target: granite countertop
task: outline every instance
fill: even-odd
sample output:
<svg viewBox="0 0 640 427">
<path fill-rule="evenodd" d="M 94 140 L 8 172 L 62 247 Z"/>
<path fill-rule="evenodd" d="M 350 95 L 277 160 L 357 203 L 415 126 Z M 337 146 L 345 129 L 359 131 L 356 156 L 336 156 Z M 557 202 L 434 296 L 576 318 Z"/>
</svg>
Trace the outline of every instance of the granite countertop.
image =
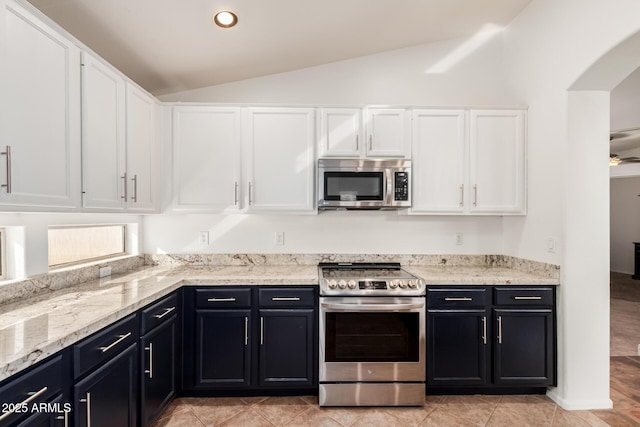
<svg viewBox="0 0 640 427">
<path fill-rule="evenodd" d="M 115 275 L 0 306 L 0 381 L 44 359 L 183 286 L 198 285 L 222 286 L 227 285 L 318 285 L 318 271 L 316 265 L 257 265 L 235 266 L 191 266 L 145 266 L 124 274 Z M 406 266 L 407 270 L 425 280 L 427 284 L 449 285 L 456 284 L 538 284 L 558 285 L 558 280 L 509 268 L 499 267 L 457 266 Z"/>
</svg>

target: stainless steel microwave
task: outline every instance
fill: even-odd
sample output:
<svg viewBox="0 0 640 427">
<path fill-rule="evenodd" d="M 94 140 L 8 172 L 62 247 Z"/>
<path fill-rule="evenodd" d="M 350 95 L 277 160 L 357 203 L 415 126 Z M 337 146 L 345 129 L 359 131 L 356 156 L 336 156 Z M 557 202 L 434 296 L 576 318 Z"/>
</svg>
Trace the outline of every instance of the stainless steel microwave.
<svg viewBox="0 0 640 427">
<path fill-rule="evenodd" d="M 406 208 L 411 206 L 410 176 L 411 170 L 411 161 L 404 159 L 350 159 L 324 158 L 318 160 L 318 209 L 389 209 Z"/>
</svg>

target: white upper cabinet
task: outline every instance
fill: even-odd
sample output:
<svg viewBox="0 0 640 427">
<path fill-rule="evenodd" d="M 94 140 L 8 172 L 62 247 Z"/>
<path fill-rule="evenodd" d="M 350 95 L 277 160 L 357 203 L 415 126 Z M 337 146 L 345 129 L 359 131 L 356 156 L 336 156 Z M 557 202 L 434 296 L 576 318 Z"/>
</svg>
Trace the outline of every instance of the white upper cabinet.
<svg viewBox="0 0 640 427">
<path fill-rule="evenodd" d="M 233 107 L 189 106 L 178 106 L 173 108 L 173 201 L 172 210 L 177 211 L 204 212 L 234 212 L 239 210 L 240 205 L 241 175 L 240 171 L 241 125 L 241 109 Z"/>
<path fill-rule="evenodd" d="M 319 108 L 319 157 L 344 157 L 348 158 L 369 157 L 410 157 L 410 114 L 404 109 L 395 109 L 370 107 L 365 109 L 355 108 Z"/>
<path fill-rule="evenodd" d="M 244 111 L 243 122 L 243 139 L 246 180 L 246 202 L 249 211 L 278 212 L 314 212 L 315 140 L 315 108 L 249 108 Z"/>
<path fill-rule="evenodd" d="M 358 108 L 321 108 L 319 111 L 319 157 L 359 157 L 361 152 L 361 146 L 364 145 L 364 136 L 362 122 L 362 110 Z"/>
<path fill-rule="evenodd" d="M 126 183 L 125 199 L 128 211 L 141 212 L 156 212 L 159 208 L 159 187 L 160 179 L 157 169 L 159 162 L 159 134 L 157 127 L 159 112 L 159 105 L 154 98 L 127 81 L 126 88 L 126 152 L 127 172 L 124 179 Z"/>
<path fill-rule="evenodd" d="M 410 143 L 409 139 L 410 131 L 410 114 L 404 109 L 397 109 L 375 108 L 367 108 L 365 125 L 367 132 L 365 150 L 367 157 L 410 157 Z"/>
<path fill-rule="evenodd" d="M 126 162 L 125 125 L 126 121 L 125 108 L 125 79 L 109 66 L 91 55 L 83 52 L 82 59 L 82 179 L 83 207 L 88 210 L 120 210 L 124 209 Z"/>
<path fill-rule="evenodd" d="M 413 115 L 413 159 L 412 202 L 411 214 L 466 214 L 499 215 L 524 214 L 526 209 L 525 162 L 525 112 L 521 110 L 414 110 Z"/>
<path fill-rule="evenodd" d="M 521 110 L 471 110 L 470 115 L 470 172 L 471 198 L 470 211 L 474 213 L 524 213 L 526 208 L 525 199 L 526 190 L 525 185 L 525 113 Z"/>
<path fill-rule="evenodd" d="M 465 110 L 414 110 L 412 120 L 412 160 L 412 213 L 464 213 L 466 201 L 465 186 L 465 156 L 467 135 L 465 123 Z"/>
<path fill-rule="evenodd" d="M 0 136 L 0 201 L 3 210 L 56 210 L 63 211 L 74 210 L 80 205 L 80 53 L 77 47 L 20 6 L 11 1 L 1 2 L 0 53 L 0 83 L 1 87 Z"/>
</svg>

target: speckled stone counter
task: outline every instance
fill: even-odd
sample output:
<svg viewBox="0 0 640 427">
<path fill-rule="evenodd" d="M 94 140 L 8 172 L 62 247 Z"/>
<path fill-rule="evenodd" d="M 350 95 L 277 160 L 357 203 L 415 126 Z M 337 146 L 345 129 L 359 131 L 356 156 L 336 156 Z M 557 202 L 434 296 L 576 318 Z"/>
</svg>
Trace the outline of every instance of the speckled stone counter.
<svg viewBox="0 0 640 427">
<path fill-rule="evenodd" d="M 318 285 L 317 256 L 305 256 L 304 260 L 278 257 L 277 261 L 289 261 L 284 264 L 275 264 L 265 257 L 245 258 L 232 257 L 226 260 L 232 265 L 199 262 L 175 262 L 158 265 L 137 267 L 128 272 L 59 289 L 49 286 L 47 291 L 0 306 L 0 381 L 19 372 L 183 286 L 200 285 L 218 286 L 233 285 Z M 560 271 L 555 267 L 540 266 L 506 258 L 486 257 L 460 257 L 459 263 L 439 256 L 422 259 L 413 257 L 401 260 L 407 270 L 424 279 L 427 284 L 450 285 L 470 284 L 477 285 L 519 284 L 536 285 L 558 285 Z M 361 261 L 357 256 L 350 261 Z"/>
</svg>

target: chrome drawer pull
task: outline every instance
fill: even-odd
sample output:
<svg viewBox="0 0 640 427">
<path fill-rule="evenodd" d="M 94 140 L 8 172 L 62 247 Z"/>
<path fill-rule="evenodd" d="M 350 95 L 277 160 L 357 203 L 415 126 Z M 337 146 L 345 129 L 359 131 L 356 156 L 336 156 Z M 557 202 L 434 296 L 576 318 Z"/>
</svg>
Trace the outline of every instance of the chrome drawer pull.
<svg viewBox="0 0 640 427">
<path fill-rule="evenodd" d="M 1 421 L 9 417 L 13 414 L 19 409 L 21 409 L 40 396 L 48 390 L 46 386 L 36 392 L 30 392 L 26 395 L 30 396 L 18 404 L 14 406 L 13 410 L 3 413 L 0 417 L 0 421 Z"/>
<path fill-rule="evenodd" d="M 502 344 L 502 318 L 500 315 L 498 318 L 498 340 L 499 344 Z"/>
<path fill-rule="evenodd" d="M 260 322 L 260 345 L 263 345 L 264 341 L 264 317 L 261 317 Z"/>
<path fill-rule="evenodd" d="M 447 301 L 472 301 L 473 299 L 469 297 L 445 297 L 444 300 Z"/>
<path fill-rule="evenodd" d="M 248 344 L 248 317 L 245 317 L 245 346 L 249 345 Z"/>
<path fill-rule="evenodd" d="M 487 343 L 487 320 L 486 316 L 483 316 L 482 320 L 483 326 L 483 334 L 482 338 L 483 340 L 483 344 L 486 345 Z"/>
<path fill-rule="evenodd" d="M 299 297 L 271 297 L 272 301 L 299 301 L 302 299 Z"/>
<path fill-rule="evenodd" d="M 149 374 L 149 379 L 153 379 L 153 344 L 149 342 L 149 347 L 145 347 L 145 351 L 149 351 L 149 369 L 144 371 L 146 372 L 145 373 Z"/>
<path fill-rule="evenodd" d="M 80 399 L 81 404 L 82 403 L 86 403 L 87 405 L 87 414 L 86 418 L 87 422 L 87 427 L 91 427 L 91 393 L 87 391 L 86 398 L 84 399 Z"/>
<path fill-rule="evenodd" d="M 236 300 L 236 298 L 232 297 L 230 298 L 210 298 L 206 301 L 211 302 L 235 302 Z"/>
<path fill-rule="evenodd" d="M 515 296 L 514 299 L 517 300 L 540 300 L 543 298 L 540 296 Z"/>
<path fill-rule="evenodd" d="M 99 347 L 99 348 L 103 354 L 104 353 L 108 351 L 115 346 L 127 338 L 132 335 L 132 332 L 128 332 L 128 333 L 123 335 L 119 335 L 119 337 L 116 341 L 109 345 L 105 347 Z"/>
<path fill-rule="evenodd" d="M 120 199 L 124 199 L 124 203 L 128 201 L 128 191 L 127 176 L 126 171 L 123 176 L 119 177 L 123 180 L 124 184 L 124 189 L 123 194 Z"/>
<path fill-rule="evenodd" d="M 7 145 L 5 151 L 0 153 L 0 155 L 5 155 L 6 157 L 6 184 L 2 184 L 1 187 L 5 187 L 8 195 L 12 192 L 11 173 L 11 146 Z"/>
<path fill-rule="evenodd" d="M 166 308 L 164 313 L 163 313 L 159 315 L 154 315 L 155 318 L 160 319 L 161 319 L 167 315 L 171 312 L 176 309 L 175 305 L 174 307 Z"/>
<path fill-rule="evenodd" d="M 138 203 L 137 181 L 137 175 L 136 173 L 132 179 L 131 179 L 133 182 L 133 190 L 134 194 L 131 198 L 132 202 Z"/>
<path fill-rule="evenodd" d="M 59 415 L 61 416 L 56 417 L 56 420 L 63 420 L 64 422 L 63 426 L 66 427 L 68 427 L 68 412 L 65 412 L 64 415 Z"/>
</svg>

